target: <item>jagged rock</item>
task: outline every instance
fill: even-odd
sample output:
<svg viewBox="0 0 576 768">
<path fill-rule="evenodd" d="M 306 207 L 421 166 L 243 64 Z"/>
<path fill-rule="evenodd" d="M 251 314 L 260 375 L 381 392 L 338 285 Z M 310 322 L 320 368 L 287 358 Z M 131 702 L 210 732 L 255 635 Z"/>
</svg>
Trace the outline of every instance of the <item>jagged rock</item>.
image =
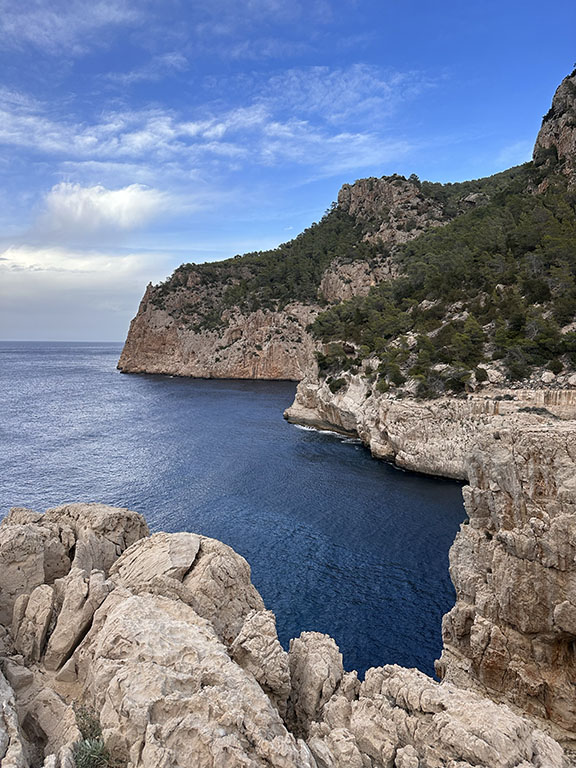
<svg viewBox="0 0 576 768">
<path fill-rule="evenodd" d="M 14 694 L 12 689 L 0 671 L 0 765 L 4 768 L 28 768 L 28 762 L 25 756 L 22 740 L 22 736 L 15 707 Z"/>
<path fill-rule="evenodd" d="M 341 209 L 369 227 L 364 239 L 374 242 L 381 242 L 387 246 L 401 244 L 407 242 L 431 227 L 438 226 L 448 220 L 440 203 L 423 195 L 418 182 L 398 176 L 361 179 L 352 184 L 344 184 L 338 194 L 338 204 Z"/>
<path fill-rule="evenodd" d="M 76 719 L 73 707 L 67 704 L 59 695 L 46 685 L 45 675 L 40 672 L 34 672 L 33 681 L 17 691 L 16 707 L 24 738 L 23 740 L 25 752 L 31 766 L 41 765 L 44 759 L 57 768 L 68 768 L 74 766 L 73 755 L 75 745 L 82 738 L 76 723 Z"/>
<path fill-rule="evenodd" d="M 83 570 L 76 568 L 72 568 L 71 572 L 65 577 L 56 581 L 54 585 L 56 600 L 60 606 L 55 627 L 50 636 L 45 655 L 44 664 L 47 670 L 57 670 L 69 657 L 73 649 L 79 644 L 91 623 L 94 612 L 104 601 L 114 586 L 113 582 L 106 580 L 104 571 L 94 571 L 89 575 Z"/>
<path fill-rule="evenodd" d="M 19 595 L 31 593 L 34 588 L 42 584 L 53 584 L 55 580 L 66 576 L 72 566 L 86 570 L 99 569 L 106 572 L 119 555 L 132 543 L 149 532 L 143 516 L 131 511 L 99 504 L 72 504 L 49 510 L 43 515 L 21 508 L 12 509 L 0 525 L 0 569 L 3 575 L 0 585 L 0 624 L 6 626 L 11 622 L 14 604 Z"/>
<path fill-rule="evenodd" d="M 248 615 L 253 611 L 263 611 L 265 607 L 261 597 L 251 582 L 250 567 L 245 559 L 221 542 L 209 538 L 187 533 L 171 534 L 159 533 L 138 542 L 121 557 L 111 570 L 112 578 L 118 583 L 131 590 L 155 592 L 159 594 L 169 594 L 182 600 L 193 608 L 201 616 L 211 622 L 222 641 L 229 646 L 239 633 Z"/>
<path fill-rule="evenodd" d="M 54 598 L 54 592 L 51 586 L 43 584 L 34 589 L 30 595 L 22 595 L 17 599 L 14 609 L 13 627 L 12 631 L 15 649 L 30 661 L 39 661 L 44 649 L 49 625 L 52 617 Z"/>
<path fill-rule="evenodd" d="M 554 171 L 560 171 L 569 177 L 572 184 L 576 178 L 576 70 L 570 75 L 564 79 L 558 88 L 553 99 L 551 108 L 544 118 L 541 129 L 538 135 L 534 151 L 534 160 L 537 165 L 547 166 Z"/>
<path fill-rule="evenodd" d="M 293 722 L 294 732 L 305 737 L 309 731 L 311 723 L 319 719 L 326 703 L 334 693 L 344 675 L 342 656 L 333 639 L 326 635 L 315 632 L 304 632 L 296 639 L 290 641 L 289 661 L 292 689 L 290 697 L 290 716 Z"/>
<path fill-rule="evenodd" d="M 105 740 L 114 754 L 129 760 L 134 768 L 167 768 L 190 764 L 201 767 L 242 766 L 314 767 L 307 748 L 288 733 L 277 711 L 256 681 L 232 661 L 210 623 L 180 601 L 148 594 L 132 595 L 119 602 L 116 593 L 112 593 L 113 606 L 109 609 L 105 602 L 98 612 L 105 616 L 102 626 L 88 634 L 80 655 L 82 667 L 86 669 L 87 692 L 99 712 Z"/>
<path fill-rule="evenodd" d="M 339 692 L 325 704 L 323 718 L 310 726 L 309 744 L 320 768 L 347 768 L 351 765 L 393 768 L 434 768 L 441 766 L 508 768 L 516 767 L 561 768 L 565 765 L 563 752 L 557 743 L 533 727 L 532 723 L 514 714 L 511 710 L 448 684 L 439 685 L 420 672 L 391 665 L 369 670 L 356 698 L 342 702 L 343 696 Z"/>
<path fill-rule="evenodd" d="M 73 567 L 67 575 L 16 597 L 14 609 L 15 645 L 30 659 L 38 659 L 47 636 L 46 666 L 60 669 L 55 678 L 41 666 L 24 667 L 22 656 L 4 661 L 4 670 L 14 685 L 12 731 L 21 723 L 22 767 L 44 764 L 44 768 L 72 768 L 74 745 L 80 738 L 72 708 L 55 691 L 75 692 L 99 714 L 107 744 L 115 756 L 130 761 L 131 768 L 176 768 L 184 763 L 207 767 L 326 768 L 426 768 L 488 765 L 492 768 L 559 768 L 564 764 L 560 746 L 508 710 L 448 684 L 438 685 L 420 673 L 393 667 L 369 671 L 362 685 L 354 673 L 344 674 L 341 655 L 333 640 L 317 633 L 306 633 L 292 642 L 288 660 L 277 639 L 274 620 L 251 583 L 248 563 L 227 546 L 206 537 L 184 534 L 159 534 L 134 542 L 110 567 L 110 574 Z M 574 476 L 567 461 L 574 444 L 565 424 L 564 455 L 559 449 L 546 473 L 536 469 L 542 459 L 532 455 L 535 443 L 550 449 L 537 435 L 525 445 L 516 442 L 515 471 L 503 466 L 507 436 L 504 432 L 491 456 L 494 466 L 485 497 L 468 529 L 497 531 L 505 557 L 501 570 L 514 572 L 513 556 L 564 575 L 572 572 L 576 546 L 569 534 L 574 508 Z M 55 530 L 64 531 L 65 542 L 83 540 L 81 561 L 109 565 L 112 540 L 118 554 L 127 540 L 119 534 L 122 511 L 90 508 L 82 521 L 59 509 L 48 523 L 19 511 L 5 528 L 30 530 L 49 542 Z M 524 617 L 510 597 L 497 603 L 504 616 L 530 632 L 550 619 L 562 637 L 574 627 L 574 604 L 568 591 L 545 610 L 541 599 L 533 598 Z M 482 647 L 484 628 L 495 638 L 495 630 L 472 603 L 457 625 L 476 624 L 470 645 Z M 479 453 L 476 491 L 482 496 L 480 477 L 486 459 Z M 463 548 L 461 573 L 477 551 Z M 5 721 L 0 721 L 0 748 L 8 744 Z M 141 530 L 132 513 L 126 513 L 127 527 Z M 548 594 L 554 596 L 564 585 L 547 583 Z M 52 576 L 61 565 L 52 557 L 47 571 Z M 529 520 L 530 530 L 515 531 L 519 520 Z M 474 574 L 469 576 L 461 589 L 474 589 Z M 507 640 L 516 636 L 496 627 Z M 307 735 L 309 746 L 295 736 Z"/>
<path fill-rule="evenodd" d="M 335 303 L 353 298 L 355 296 L 366 296 L 372 287 L 385 280 L 389 280 L 398 275 L 397 267 L 389 257 L 380 259 L 377 263 L 369 263 L 363 260 L 345 261 L 337 259 L 333 261 L 323 274 L 318 291 L 319 298 L 330 303 Z"/>
<path fill-rule="evenodd" d="M 6 679 L 14 691 L 18 691 L 33 683 L 34 677 L 33 672 L 21 663 L 17 663 L 14 659 L 6 659 L 3 664 L 3 671 Z"/>
<path fill-rule="evenodd" d="M 360 375 L 346 375 L 346 386 L 334 393 L 325 381 L 321 381 L 311 373 L 298 387 L 294 403 L 285 411 L 285 418 L 292 422 L 322 428 L 334 429 L 360 437 L 375 456 L 391 461 L 404 468 L 432 475 L 466 480 L 468 471 L 468 458 L 480 438 L 512 427 L 520 423 L 537 425 L 556 416 L 563 419 L 576 419 L 576 393 L 572 390 L 486 390 L 468 395 L 466 399 L 445 397 L 432 400 L 397 399 L 373 391 L 367 379 Z"/>
<path fill-rule="evenodd" d="M 444 649 L 439 669 L 446 679 L 462 686 L 475 687 L 570 732 L 576 729 L 574 645 L 576 641 L 576 541 L 574 536 L 576 513 L 576 424 L 572 422 L 549 427 L 529 427 L 501 432 L 497 443 L 486 438 L 480 441 L 469 462 L 470 485 L 463 494 L 471 524 L 462 526 L 450 553 L 451 574 L 457 593 L 457 603 L 443 620 Z"/>
<path fill-rule="evenodd" d="M 122 552 L 136 541 L 149 534 L 147 525 L 142 515 L 124 508 L 118 508 L 100 504 L 70 504 L 47 510 L 41 521 L 41 525 L 72 529 L 75 538 L 72 566 L 84 570 L 89 573 L 93 570 L 101 570 L 106 573 Z"/>
<path fill-rule="evenodd" d="M 44 583 L 44 538 L 40 533 L 27 526 L 16 524 L 8 526 L 4 520 L 0 528 L 0 572 L 2 576 L 0 583 L 0 623 L 5 626 L 11 623 L 14 604 L 17 597 L 22 594 L 31 592 L 36 587 Z"/>
<path fill-rule="evenodd" d="M 275 617 L 271 611 L 256 611 L 249 614 L 244 622 L 242 628 L 230 647 L 232 658 L 247 672 L 251 673 L 264 690 L 269 696 L 282 717 L 286 716 L 288 698 L 291 688 L 288 655 L 282 647 L 277 637 Z"/>
</svg>

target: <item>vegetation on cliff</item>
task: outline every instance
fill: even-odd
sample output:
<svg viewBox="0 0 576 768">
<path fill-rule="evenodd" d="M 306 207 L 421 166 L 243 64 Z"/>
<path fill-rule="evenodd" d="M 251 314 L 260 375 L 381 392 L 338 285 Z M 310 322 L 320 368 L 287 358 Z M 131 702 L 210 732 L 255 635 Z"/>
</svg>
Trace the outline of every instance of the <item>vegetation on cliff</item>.
<svg viewBox="0 0 576 768">
<path fill-rule="evenodd" d="M 371 261 L 377 254 L 379 248 L 363 240 L 363 226 L 336 206 L 332 206 L 318 223 L 314 223 L 296 238 L 271 250 L 248 253 L 220 262 L 197 265 L 185 264 L 179 267 L 170 278 L 155 289 L 152 300 L 157 307 L 166 308 L 168 298 L 190 286 L 190 279 L 195 287 L 208 288 L 208 305 L 206 301 L 207 291 L 196 291 L 192 301 L 180 305 L 176 311 L 180 320 L 188 321 L 196 330 L 216 328 L 225 323 L 221 313 L 235 306 L 241 311 L 248 312 L 260 309 L 281 309 L 291 301 L 314 302 L 318 301 L 318 290 L 323 272 L 335 258 L 351 261 L 361 259 Z"/>
<path fill-rule="evenodd" d="M 547 175 L 545 192 L 535 193 L 536 185 L 543 182 L 542 168 L 530 163 L 517 170 L 487 204 L 465 213 L 443 227 L 433 229 L 396 250 L 395 257 L 402 274 L 395 280 L 377 285 L 365 298 L 356 298 L 329 309 L 318 317 L 311 330 L 322 342 L 334 342 L 319 359 L 321 371 L 327 374 L 358 367 L 363 358 L 375 355 L 381 360 L 378 369 L 380 389 L 401 385 L 408 376 L 417 379 L 419 395 L 428 396 L 465 388 L 473 373 L 481 380 L 486 374 L 477 365 L 501 360 L 510 380 L 525 379 L 535 367 L 547 366 L 555 373 L 576 367 L 576 331 L 562 332 L 576 317 L 576 194 L 568 191 L 565 178 Z"/>
</svg>

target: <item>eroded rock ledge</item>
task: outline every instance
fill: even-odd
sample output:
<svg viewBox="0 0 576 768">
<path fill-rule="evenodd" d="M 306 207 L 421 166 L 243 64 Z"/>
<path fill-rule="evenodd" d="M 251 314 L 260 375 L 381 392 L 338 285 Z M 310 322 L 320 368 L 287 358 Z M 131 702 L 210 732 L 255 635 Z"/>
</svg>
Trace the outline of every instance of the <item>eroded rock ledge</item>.
<svg viewBox="0 0 576 768">
<path fill-rule="evenodd" d="M 183 765 L 216 768 L 436 768 L 440 766 L 502 768 L 559 768 L 568 764 L 558 742 L 506 707 L 446 682 L 439 684 L 417 671 L 388 666 L 369 670 L 363 683 L 342 667 L 342 658 L 332 638 L 309 631 L 292 641 L 288 653 L 279 645 L 274 619 L 251 582 L 247 561 L 221 542 L 190 533 L 148 535 L 144 519 L 134 512 L 98 505 L 67 505 L 40 515 L 24 509 L 13 510 L 0 526 L 2 653 L 0 681 L 0 760 L 3 768 L 68 768 L 82 739 L 73 708 L 82 705 L 98 713 L 104 742 L 114 758 L 130 768 L 179 768 Z M 458 543 L 459 551 L 469 546 L 466 537 Z"/>
</svg>

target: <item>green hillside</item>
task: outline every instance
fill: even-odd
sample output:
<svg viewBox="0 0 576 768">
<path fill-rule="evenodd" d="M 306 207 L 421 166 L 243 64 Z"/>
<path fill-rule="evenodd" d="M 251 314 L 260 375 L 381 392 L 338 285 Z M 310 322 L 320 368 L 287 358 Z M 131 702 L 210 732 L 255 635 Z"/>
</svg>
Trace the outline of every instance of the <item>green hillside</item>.
<svg viewBox="0 0 576 768">
<path fill-rule="evenodd" d="M 576 367 L 576 333 L 571 330 L 562 334 L 561 329 L 576 320 L 576 194 L 568 191 L 565 178 L 547 172 L 545 192 L 535 191 L 544 178 L 544 169 L 531 163 L 514 170 L 486 204 L 460 216 L 442 228 L 434 228 L 396 251 L 394 256 L 403 274 L 398 279 L 376 286 L 367 297 L 354 299 L 336 306 L 320 315 L 311 328 L 315 336 L 324 342 L 333 342 L 319 359 L 322 374 L 335 376 L 340 370 L 357 370 L 363 358 L 375 355 L 381 360 L 373 376 L 380 391 L 402 384 L 407 377 L 416 377 L 419 396 L 435 396 L 447 391 L 462 391 L 474 372 L 477 380 L 483 380 L 486 374 L 476 366 L 501 360 L 510 380 L 524 379 L 537 367 L 546 366 L 555 373 Z M 494 182 L 485 180 L 476 191 L 481 192 Z M 440 186 L 436 194 L 446 194 Z"/>
</svg>

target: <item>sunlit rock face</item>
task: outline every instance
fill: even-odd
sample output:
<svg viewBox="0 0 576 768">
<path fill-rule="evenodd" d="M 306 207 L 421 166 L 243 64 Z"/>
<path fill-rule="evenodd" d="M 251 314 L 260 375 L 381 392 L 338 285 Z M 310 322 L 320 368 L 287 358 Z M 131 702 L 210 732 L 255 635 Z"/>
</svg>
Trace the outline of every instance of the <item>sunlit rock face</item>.
<svg viewBox="0 0 576 768">
<path fill-rule="evenodd" d="M 278 642 L 274 619 L 251 582 L 249 563 L 221 542 L 191 533 L 148 535 L 144 520 L 133 512 L 97 505 L 69 505 L 39 516 L 27 510 L 15 510 L 0 527 L 0 550 L 5 568 L 14 570 L 23 552 L 34 552 L 40 529 L 48 551 L 58 554 L 61 541 L 85 543 L 65 558 L 49 558 L 48 582 L 37 584 L 36 571 L 30 568 L 31 580 L 13 600 L 12 628 L 1 633 L 4 677 L 0 673 L 0 759 L 4 768 L 71 768 L 84 739 L 76 721 L 77 706 L 87 707 L 97 715 L 102 740 L 112 757 L 132 768 L 177 768 L 183 765 L 240 768 L 421 768 L 490 766 L 494 768 L 565 768 L 563 748 L 522 716 L 479 695 L 393 665 L 369 670 L 363 683 L 343 669 L 342 657 L 333 639 L 320 633 L 306 632 L 291 642 L 287 653 Z M 19 548 L 14 547 L 13 532 L 20 534 Z M 30 549 L 21 544 L 30 537 Z"/>
<path fill-rule="evenodd" d="M 564 79 L 558 88 L 553 99 L 551 108 L 545 117 L 535 145 L 534 154 L 535 164 L 543 166 L 552 172 L 559 172 L 567 176 L 572 187 L 576 182 L 576 69 L 572 74 Z"/>
</svg>

